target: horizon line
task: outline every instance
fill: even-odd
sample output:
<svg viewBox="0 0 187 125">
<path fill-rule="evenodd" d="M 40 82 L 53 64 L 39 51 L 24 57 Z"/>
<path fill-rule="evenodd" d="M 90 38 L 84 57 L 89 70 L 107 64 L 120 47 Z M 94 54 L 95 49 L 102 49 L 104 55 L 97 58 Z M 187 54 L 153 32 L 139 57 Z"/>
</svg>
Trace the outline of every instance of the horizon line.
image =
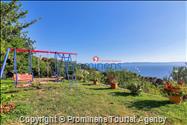
<svg viewBox="0 0 187 125">
<path fill-rule="evenodd" d="M 92 62 L 77 62 L 80 63 L 91 63 L 98 64 L 101 63 L 99 64 L 105 63 L 109 63 L 107 64 L 114 63 L 183 63 L 187 65 L 187 61 L 168 61 L 164 62 L 166 61 L 157 62 L 151 61 L 152 62 L 145 61 L 143 62 L 139 61 L 137 62 L 96 62 L 98 63 Z"/>
</svg>

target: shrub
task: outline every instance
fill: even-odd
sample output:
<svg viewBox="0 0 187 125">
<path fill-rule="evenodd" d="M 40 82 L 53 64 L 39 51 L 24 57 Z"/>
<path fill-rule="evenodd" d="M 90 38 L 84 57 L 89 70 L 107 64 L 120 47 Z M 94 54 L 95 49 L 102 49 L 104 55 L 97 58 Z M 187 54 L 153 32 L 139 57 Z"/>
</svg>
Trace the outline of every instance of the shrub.
<svg viewBox="0 0 187 125">
<path fill-rule="evenodd" d="M 89 72 L 87 70 L 81 69 L 77 69 L 76 72 L 76 76 L 77 80 L 79 80 L 83 82 L 85 82 L 89 81 Z"/>
<path fill-rule="evenodd" d="M 130 92 L 134 95 L 138 95 L 142 92 L 142 88 L 143 86 L 142 81 L 141 81 L 137 79 L 133 79 L 127 83 L 126 86 L 127 89 L 131 91 Z"/>
<path fill-rule="evenodd" d="M 89 80 L 94 82 L 94 84 L 99 84 L 100 83 L 103 76 L 103 74 L 98 71 L 94 71 L 90 70 L 89 74 L 88 78 L 89 76 Z"/>
<path fill-rule="evenodd" d="M 154 85 L 153 83 L 149 82 L 144 80 L 144 81 L 141 82 L 143 83 L 142 90 L 143 92 L 153 94 L 161 95 L 161 92 L 159 87 Z"/>
<path fill-rule="evenodd" d="M 186 91 L 186 87 L 178 85 L 173 85 L 172 83 L 166 82 L 168 83 L 164 84 L 164 92 L 169 96 L 183 96 L 187 95 Z"/>
<path fill-rule="evenodd" d="M 187 85 L 187 67 L 174 67 L 172 72 L 171 75 L 173 79 L 173 80 L 177 81 L 181 80 L 185 82 Z"/>
<path fill-rule="evenodd" d="M 125 84 L 129 82 L 133 79 L 137 79 L 140 77 L 135 73 L 124 70 L 122 71 L 114 71 L 110 70 L 108 71 L 105 73 L 104 73 L 106 77 L 105 82 L 106 83 L 111 83 L 112 81 L 118 83 L 120 87 L 125 88 Z"/>
<path fill-rule="evenodd" d="M 107 84 L 117 83 L 117 75 L 115 71 L 108 71 L 107 74 Z"/>
</svg>

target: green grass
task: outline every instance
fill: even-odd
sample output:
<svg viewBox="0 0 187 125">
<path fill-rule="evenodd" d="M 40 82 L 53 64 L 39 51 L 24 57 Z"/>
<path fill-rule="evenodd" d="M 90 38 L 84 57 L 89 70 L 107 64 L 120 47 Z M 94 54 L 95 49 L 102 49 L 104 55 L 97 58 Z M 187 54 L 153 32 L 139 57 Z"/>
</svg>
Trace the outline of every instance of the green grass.
<svg viewBox="0 0 187 125">
<path fill-rule="evenodd" d="M 171 125 L 182 125 L 187 124 L 187 101 L 179 105 L 171 104 L 168 99 L 160 95 L 156 95 L 143 93 L 139 96 L 134 96 L 129 94 L 127 90 L 120 89 L 114 90 L 110 89 L 106 86 L 96 86 L 89 83 L 79 83 L 77 89 L 74 85 L 72 89 L 69 88 L 69 84 L 67 82 L 63 83 L 58 83 L 38 84 L 34 84 L 34 86 L 30 88 L 15 88 L 13 87 L 2 94 L 13 94 L 14 98 L 11 100 L 16 103 L 16 107 L 17 108 L 6 114 L 1 114 L 1 119 L 3 124 L 21 124 L 19 121 L 20 116 L 62 116 L 104 116 L 131 116 L 135 115 L 139 117 L 154 116 L 164 116 L 168 118 L 166 124 Z M 11 84 L 10 81 L 2 81 L 2 84 Z"/>
</svg>

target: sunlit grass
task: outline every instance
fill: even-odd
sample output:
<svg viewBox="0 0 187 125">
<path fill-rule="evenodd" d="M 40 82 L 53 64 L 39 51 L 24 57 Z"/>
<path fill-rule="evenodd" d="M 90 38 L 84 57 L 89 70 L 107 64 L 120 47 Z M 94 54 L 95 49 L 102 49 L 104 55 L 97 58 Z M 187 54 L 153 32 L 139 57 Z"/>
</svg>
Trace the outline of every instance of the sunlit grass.
<svg viewBox="0 0 187 125">
<path fill-rule="evenodd" d="M 112 116 L 110 115 L 119 116 L 124 116 L 128 115 L 130 116 L 134 115 L 141 116 L 165 116 L 168 118 L 167 123 L 168 125 L 173 124 L 187 124 L 187 103 L 185 102 L 179 105 L 171 104 L 166 97 L 160 95 L 156 95 L 143 93 L 139 96 L 134 96 L 129 94 L 127 90 L 121 89 L 113 90 L 106 86 L 96 86 L 89 83 L 79 83 L 77 88 L 74 84 L 71 89 L 67 81 L 63 83 L 59 83 L 35 84 L 30 88 L 12 88 L 5 93 L 8 94 L 14 94 L 14 98 L 12 100 L 18 106 L 14 110 L 6 114 L 2 114 L 2 123 L 7 124 L 14 123 L 19 124 L 19 116 L 48 116 L 61 115 L 66 116 L 70 115 L 75 116 Z M 2 84 L 8 84 L 8 82 L 2 82 Z"/>
</svg>

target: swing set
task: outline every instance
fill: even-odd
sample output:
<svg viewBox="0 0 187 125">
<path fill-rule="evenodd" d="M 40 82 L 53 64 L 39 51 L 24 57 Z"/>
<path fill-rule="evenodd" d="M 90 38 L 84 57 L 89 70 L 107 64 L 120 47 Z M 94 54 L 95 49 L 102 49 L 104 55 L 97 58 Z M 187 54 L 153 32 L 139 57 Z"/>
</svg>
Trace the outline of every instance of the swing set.
<svg viewBox="0 0 187 125">
<path fill-rule="evenodd" d="M 37 54 L 35 53 L 42 54 L 47 54 L 54 55 L 55 63 L 55 71 L 54 75 L 55 75 L 56 82 L 59 82 L 60 75 L 59 68 L 59 62 L 63 62 L 64 64 L 64 73 L 65 77 L 69 80 L 70 83 L 72 83 L 76 80 L 75 71 L 76 59 L 77 53 L 67 52 L 46 51 L 44 50 L 31 50 L 20 48 L 8 48 L 6 52 L 2 66 L 0 70 L 0 78 L 2 79 L 7 60 L 10 52 L 13 52 L 13 64 L 14 68 L 13 79 L 16 87 L 24 87 L 31 86 L 31 84 L 34 80 L 34 76 L 32 66 L 32 60 L 33 54 Z M 27 53 L 28 55 L 28 73 L 18 73 L 17 66 L 17 53 Z M 38 57 L 38 75 L 40 78 L 40 57 Z M 49 64 L 47 61 L 47 69 L 46 67 L 47 73 L 47 78 L 49 75 Z M 25 82 L 28 84 L 17 84 L 21 82 Z M 45 58 L 46 62 L 48 59 L 49 58 Z M 74 56 L 75 58 L 72 57 Z"/>
</svg>

